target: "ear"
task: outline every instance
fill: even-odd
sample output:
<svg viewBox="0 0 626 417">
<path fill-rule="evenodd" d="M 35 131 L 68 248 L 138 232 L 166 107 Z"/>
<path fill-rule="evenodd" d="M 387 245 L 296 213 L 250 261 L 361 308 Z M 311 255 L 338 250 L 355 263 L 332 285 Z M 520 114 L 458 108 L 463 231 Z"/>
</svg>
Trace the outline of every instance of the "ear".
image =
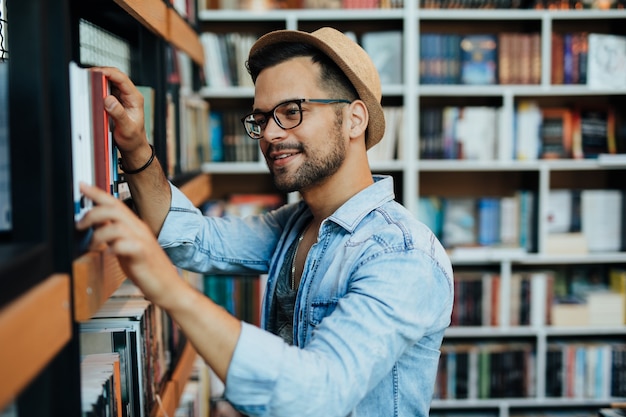
<svg viewBox="0 0 626 417">
<path fill-rule="evenodd" d="M 364 137 L 367 127 L 369 118 L 369 114 L 364 102 L 360 100 L 354 100 L 348 107 L 349 114 L 347 126 L 349 130 L 349 134 L 351 139 L 359 138 Z"/>
</svg>

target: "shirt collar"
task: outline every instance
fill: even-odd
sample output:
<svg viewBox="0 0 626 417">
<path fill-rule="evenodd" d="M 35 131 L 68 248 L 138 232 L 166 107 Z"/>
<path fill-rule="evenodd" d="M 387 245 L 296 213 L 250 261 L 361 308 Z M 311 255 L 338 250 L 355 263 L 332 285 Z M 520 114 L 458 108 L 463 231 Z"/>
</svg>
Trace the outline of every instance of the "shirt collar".
<svg viewBox="0 0 626 417">
<path fill-rule="evenodd" d="M 373 175 L 374 183 L 358 193 L 336 210 L 328 219 L 339 225 L 351 233 L 353 232 L 363 218 L 372 211 L 395 198 L 393 177 L 386 175 Z"/>
</svg>

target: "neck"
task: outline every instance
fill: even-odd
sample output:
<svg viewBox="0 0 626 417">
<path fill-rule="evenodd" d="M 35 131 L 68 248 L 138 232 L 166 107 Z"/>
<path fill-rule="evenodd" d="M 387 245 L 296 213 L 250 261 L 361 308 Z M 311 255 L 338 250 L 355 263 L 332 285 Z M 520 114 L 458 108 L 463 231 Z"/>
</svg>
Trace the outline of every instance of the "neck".
<svg viewBox="0 0 626 417">
<path fill-rule="evenodd" d="M 372 174 L 369 167 L 366 156 L 352 164 L 348 159 L 334 175 L 326 179 L 321 183 L 300 192 L 302 197 L 309 207 L 314 217 L 311 223 L 319 225 L 326 218 L 332 214 L 347 201 L 362 190 L 373 184 Z"/>
</svg>

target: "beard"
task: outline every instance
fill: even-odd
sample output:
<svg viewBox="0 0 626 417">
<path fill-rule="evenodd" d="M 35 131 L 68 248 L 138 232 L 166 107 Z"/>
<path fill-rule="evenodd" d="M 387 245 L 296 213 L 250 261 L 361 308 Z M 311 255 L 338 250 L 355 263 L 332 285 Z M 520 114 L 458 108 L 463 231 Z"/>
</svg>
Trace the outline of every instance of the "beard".
<svg viewBox="0 0 626 417">
<path fill-rule="evenodd" d="M 291 172 L 281 169 L 270 170 L 275 187 L 281 192 L 288 193 L 305 189 L 323 182 L 329 177 L 337 172 L 345 159 L 346 151 L 346 146 L 344 142 L 340 128 L 340 124 L 336 124 L 330 139 L 331 148 L 323 154 L 316 152 L 309 153 L 306 146 L 299 144 L 296 146 L 289 146 L 289 148 L 298 150 L 302 155 L 306 156 L 302 165 L 297 168 L 296 172 Z"/>
</svg>

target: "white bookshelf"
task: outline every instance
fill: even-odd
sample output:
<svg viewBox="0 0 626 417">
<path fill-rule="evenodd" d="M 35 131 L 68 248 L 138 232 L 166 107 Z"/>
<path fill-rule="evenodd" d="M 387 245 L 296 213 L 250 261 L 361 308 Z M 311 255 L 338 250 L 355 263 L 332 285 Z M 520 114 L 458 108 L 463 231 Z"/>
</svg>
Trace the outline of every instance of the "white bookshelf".
<svg viewBox="0 0 626 417">
<path fill-rule="evenodd" d="M 405 9 L 371 10 L 282 10 L 259 12 L 224 10 L 203 10 L 198 13 L 203 30 L 229 27 L 231 31 L 254 32 L 257 27 L 261 34 L 272 29 L 296 29 L 311 30 L 323 25 L 334 26 L 342 30 L 380 30 L 385 27 L 403 30 L 403 69 L 404 83 L 400 85 L 383 85 L 383 103 L 401 104 L 404 108 L 402 153 L 397 160 L 372 163 L 373 172 L 392 173 L 401 185 L 399 191 L 404 206 L 417 213 L 417 198 L 438 187 L 454 187 L 457 180 L 473 185 L 470 193 L 517 186 L 522 181 L 536 190 L 539 203 L 537 226 L 538 252 L 485 250 L 450 252 L 454 267 L 459 270 L 484 267 L 498 272 L 502 280 L 502 292 L 506 295 L 513 272 L 522 269 L 536 269 L 569 265 L 612 265 L 626 267 L 626 252 L 594 253 L 586 255 L 549 255 L 544 252 L 547 227 L 545 200 L 552 186 L 578 176 L 597 178 L 598 187 L 606 186 L 604 180 L 616 185 L 626 173 L 626 158 L 571 160 L 540 160 L 520 161 L 511 159 L 486 161 L 454 160 L 418 160 L 420 107 L 430 100 L 458 103 L 487 100 L 500 104 L 506 120 L 513 121 L 518 100 L 533 98 L 566 102 L 598 99 L 621 103 L 626 102 L 626 90 L 593 90 L 585 85 L 550 85 L 551 34 L 554 28 L 578 26 L 578 30 L 600 30 L 626 24 L 626 10 L 599 11 L 595 10 L 563 11 L 529 10 L 422 10 L 412 7 L 415 2 L 405 1 Z M 442 32 L 456 30 L 475 33 L 524 28 L 541 33 L 542 64 L 541 83 L 534 85 L 419 85 L 418 65 L 420 32 L 440 25 Z M 548 398 L 541 392 L 545 390 L 546 349 L 551 341 L 560 338 L 624 338 L 626 326 L 596 327 L 505 326 L 453 327 L 448 330 L 446 339 L 469 342 L 480 340 L 511 340 L 520 338 L 531 341 L 535 348 L 537 360 L 535 365 L 537 394 L 531 398 L 452 400 L 434 400 L 433 413 L 453 412 L 458 414 L 485 411 L 485 415 L 504 417 L 522 412 L 601 407 L 616 399 L 612 398 L 590 399 Z M 268 175 L 262 160 L 258 163 L 204 163 L 203 171 L 212 173 L 218 183 L 221 175 Z M 243 107 L 250 106 L 254 89 L 236 87 L 221 89 L 204 88 L 199 93 L 216 107 L 223 101 L 241 101 Z M 499 143 L 512 143 L 514 133 L 512 125 L 498 134 Z"/>
</svg>

